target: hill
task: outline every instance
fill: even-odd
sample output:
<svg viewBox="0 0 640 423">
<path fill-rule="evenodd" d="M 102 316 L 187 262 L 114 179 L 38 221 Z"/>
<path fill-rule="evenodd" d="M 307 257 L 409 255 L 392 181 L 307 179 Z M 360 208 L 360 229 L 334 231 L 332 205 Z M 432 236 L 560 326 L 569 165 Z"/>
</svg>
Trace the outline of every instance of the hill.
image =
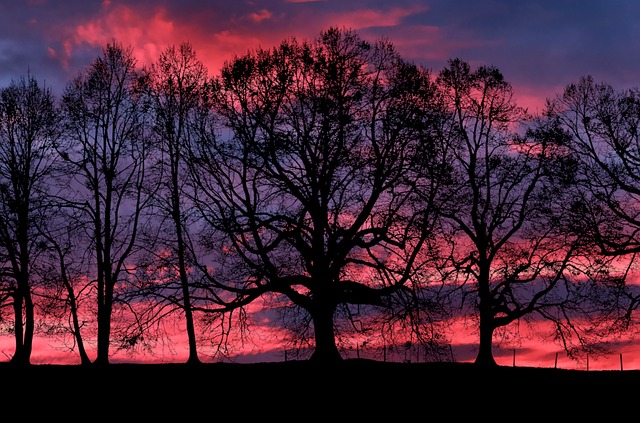
<svg viewBox="0 0 640 423">
<path fill-rule="evenodd" d="M 64 365 L 32 365 L 23 369 L 0 362 L 0 397 L 5 405 L 18 404 L 32 416 L 42 415 L 52 420 L 56 415 L 76 421 L 150 421 L 154 420 L 188 422 L 228 419 L 243 421 L 369 421 L 466 421 L 489 418 L 496 421 L 553 419 L 559 421 L 601 417 L 611 420 L 635 411 L 640 385 L 640 371 L 588 371 L 539 368 L 501 367 L 485 369 L 466 363 L 391 363 L 363 360 L 346 360 L 341 363 L 322 366 L 306 361 L 244 364 L 216 363 L 193 366 L 182 364 L 111 364 L 102 368 Z"/>
</svg>

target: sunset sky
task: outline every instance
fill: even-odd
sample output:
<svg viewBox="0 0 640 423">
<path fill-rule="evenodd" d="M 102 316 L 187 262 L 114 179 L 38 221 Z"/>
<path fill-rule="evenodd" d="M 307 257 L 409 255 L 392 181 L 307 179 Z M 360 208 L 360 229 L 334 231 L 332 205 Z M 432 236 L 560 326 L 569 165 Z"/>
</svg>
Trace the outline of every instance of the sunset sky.
<svg viewBox="0 0 640 423">
<path fill-rule="evenodd" d="M 224 61 L 253 48 L 274 46 L 285 38 L 311 39 L 332 25 L 356 30 L 361 37 L 371 40 L 383 37 L 391 40 L 403 57 L 437 71 L 444 67 L 448 59 L 458 57 L 475 65 L 495 65 L 514 86 L 517 99 L 532 112 L 541 109 L 546 98 L 560 93 L 564 86 L 586 74 L 621 89 L 640 86 L 640 3 L 636 0 L 541 0 L 523 1 L 501 0 L 351 0 L 347 1 L 281 0 L 264 1 L 224 0 L 6 0 L 0 2 L 0 88 L 28 72 L 60 93 L 67 82 L 99 55 L 102 47 L 113 39 L 132 46 L 140 64 L 151 63 L 165 47 L 189 40 L 211 74 L 217 73 Z M 554 344 L 533 341 L 517 348 L 516 359 L 518 365 L 553 367 L 555 354 L 560 349 Z M 453 347 L 455 358 L 460 361 L 474 360 L 473 338 L 461 336 Z M 39 338 L 32 357 L 34 363 L 55 361 L 58 352 Z M 627 346 L 617 352 L 624 355 L 624 369 L 640 369 L 640 346 Z M 591 362 L 590 367 L 596 369 L 620 369 L 619 355 L 607 359 Z M 13 352 L 12 339 L 0 340 L 0 362 Z M 513 358 L 513 349 L 495 353 L 498 364 L 511 365 Z M 560 353 L 559 366 L 573 368 L 577 366 Z"/>
<path fill-rule="evenodd" d="M 66 82 L 99 54 L 101 47 L 114 38 L 133 47 L 141 63 L 152 61 L 164 47 L 184 41 L 190 41 L 211 72 L 216 73 L 224 61 L 251 48 L 274 46 L 286 37 L 313 38 L 329 26 L 342 26 L 356 30 L 363 38 L 387 37 L 395 44 L 403 56 L 434 70 L 440 70 L 449 58 L 459 57 L 475 65 L 486 64 L 497 66 L 514 86 L 520 99 L 535 108 L 543 103 L 545 97 L 554 94 L 586 73 L 620 88 L 634 86 L 639 83 L 640 41 L 640 3 L 633 0 L 538 0 L 534 1 L 476 0 L 315 1 L 297 0 L 252 1 L 178 0 L 16 0 L 0 2 L 0 86 L 30 70 L 38 79 L 44 79 L 59 91 Z"/>
</svg>

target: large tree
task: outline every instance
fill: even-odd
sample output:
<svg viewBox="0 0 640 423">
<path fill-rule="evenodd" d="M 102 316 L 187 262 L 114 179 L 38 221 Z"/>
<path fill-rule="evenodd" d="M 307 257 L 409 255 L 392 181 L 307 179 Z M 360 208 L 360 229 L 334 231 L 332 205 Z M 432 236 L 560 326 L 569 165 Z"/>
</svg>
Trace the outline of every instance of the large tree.
<svg viewBox="0 0 640 423">
<path fill-rule="evenodd" d="M 289 315 L 302 331 L 314 333 L 312 360 L 329 361 L 342 359 L 336 341 L 339 316 L 353 322 L 367 304 L 384 311 L 385 306 L 404 302 L 387 301 L 397 295 L 414 299 L 412 277 L 424 273 L 422 252 L 433 232 L 435 206 L 415 198 L 416 186 L 435 191 L 446 174 L 441 147 L 432 136 L 441 119 L 431 75 L 426 69 L 403 61 L 389 41 L 366 42 L 351 30 L 330 28 L 313 41 L 286 40 L 272 50 L 256 49 L 225 64 L 217 81 L 212 107 L 219 125 L 204 133 L 192 154 L 192 174 L 196 184 L 194 200 L 203 222 L 203 245 L 218 254 L 209 267 L 200 266 L 220 299 L 230 307 L 273 295 L 286 300 L 284 309 L 303 311 Z"/>
<path fill-rule="evenodd" d="M 557 339 L 572 353 L 576 349 L 599 345 L 587 336 L 600 332 L 588 331 L 589 325 L 602 322 L 592 315 L 604 303 L 597 300 L 609 294 L 606 284 L 599 285 L 605 278 L 608 262 L 593 254 L 585 240 L 570 231 L 565 207 L 574 171 L 566 151 L 567 134 L 558 127 L 557 122 L 541 118 L 534 123 L 526 113 L 515 101 L 513 88 L 496 67 L 482 66 L 475 69 L 461 59 L 454 59 L 439 73 L 438 84 L 446 97 L 451 117 L 450 144 L 455 146 L 454 179 L 448 202 L 441 209 L 446 236 L 444 245 L 450 245 L 447 261 L 453 282 L 461 285 L 463 305 L 472 304 L 471 316 L 478 320 L 479 348 L 475 362 L 480 365 L 492 366 L 496 364 L 493 354 L 494 337 L 501 333 L 513 337 L 517 329 L 516 322 L 540 319 L 551 322 Z M 578 341 L 575 347 L 570 346 L 572 338 Z"/>
<path fill-rule="evenodd" d="M 59 112 L 51 89 L 41 85 L 30 73 L 14 81 L 0 92 L 0 263 L 0 277 L 3 282 L 0 291 L 8 294 L 13 306 L 13 331 L 15 339 L 15 353 L 10 361 L 20 364 L 30 364 L 34 333 L 36 325 L 33 292 L 34 259 L 43 247 L 38 232 L 39 227 L 46 225 L 50 188 L 49 183 L 54 177 L 54 167 L 56 160 L 55 147 L 59 137 Z"/>
<path fill-rule="evenodd" d="M 67 206 L 82 210 L 81 218 L 86 224 L 86 236 L 77 240 L 91 252 L 85 257 L 92 257 L 94 272 L 89 276 L 93 282 L 96 294 L 97 328 L 97 353 L 94 364 L 108 364 L 112 331 L 112 316 L 118 293 L 115 289 L 129 278 L 133 257 L 137 250 L 138 233 L 143 212 L 148 201 L 143 188 L 148 155 L 150 150 L 147 123 L 148 103 L 141 84 L 141 72 L 137 67 L 131 47 L 125 47 L 114 40 L 103 48 L 101 55 L 67 85 L 62 100 L 66 138 L 69 142 L 59 152 L 71 169 L 73 178 L 69 185 Z"/>
</svg>

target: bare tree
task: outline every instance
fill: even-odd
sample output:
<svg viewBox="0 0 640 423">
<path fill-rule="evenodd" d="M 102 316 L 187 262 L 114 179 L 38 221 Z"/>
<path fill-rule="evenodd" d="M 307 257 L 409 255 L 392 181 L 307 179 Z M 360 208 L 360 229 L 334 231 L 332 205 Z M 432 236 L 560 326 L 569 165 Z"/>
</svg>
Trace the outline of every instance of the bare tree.
<svg viewBox="0 0 640 423">
<path fill-rule="evenodd" d="M 640 122 L 640 93 L 639 89 L 617 92 L 607 83 L 595 83 L 592 77 L 587 76 L 566 87 L 563 93 L 551 102 L 551 111 L 571 137 L 571 145 L 581 172 L 580 185 L 588 189 L 582 191 L 583 198 L 573 205 L 584 211 L 589 219 L 579 223 L 584 225 L 585 235 L 589 235 L 605 255 L 634 254 L 640 251 L 640 239 L 636 236 L 640 223 L 638 216 L 638 198 L 640 194 L 640 153 L 638 137 Z"/>
<path fill-rule="evenodd" d="M 219 124 L 202 135 L 191 159 L 195 199 L 203 223 L 202 245 L 215 254 L 211 262 L 199 266 L 215 294 L 228 307 L 247 304 L 258 298 L 282 300 L 298 336 L 313 333 L 311 360 L 330 361 L 342 359 L 335 340 L 349 327 L 340 327 L 340 321 L 356 326 L 365 320 L 361 312 L 372 307 L 379 313 L 395 302 L 389 299 L 398 295 L 415 298 L 412 282 L 421 269 L 422 253 L 434 228 L 434 208 L 417 207 L 416 185 L 437 189 L 438 181 L 415 180 L 418 165 L 442 170 L 442 155 L 431 133 L 440 118 L 432 78 L 427 70 L 402 60 L 389 41 L 366 42 L 351 30 L 331 28 L 312 41 L 286 40 L 271 50 L 257 49 L 226 63 L 218 79 L 212 105 Z M 434 177 L 444 179 L 443 172 L 434 172 Z"/>
<path fill-rule="evenodd" d="M 48 178 L 53 177 L 53 166 L 56 160 L 55 146 L 59 136 L 59 112 L 51 89 L 40 85 L 32 74 L 13 81 L 0 92 L 0 260 L 2 264 L 0 275 L 3 281 L 9 283 L 8 291 L 3 286 L 3 300 L 12 300 L 13 312 L 13 331 L 15 338 L 15 353 L 11 359 L 13 363 L 25 365 L 30 363 L 35 327 L 35 309 L 33 295 L 33 276 L 34 258 L 42 248 L 41 239 L 38 235 L 38 226 L 43 224 L 46 214 L 43 209 L 47 207 L 49 192 Z"/>
<path fill-rule="evenodd" d="M 152 258 L 151 266 L 162 269 L 165 276 L 145 285 L 141 292 L 149 299 L 152 294 L 164 303 L 184 314 L 189 350 L 188 364 L 199 364 L 195 326 L 191 302 L 191 292 L 189 269 L 190 238 L 188 233 L 190 229 L 188 195 L 183 195 L 184 190 L 188 189 L 186 165 L 188 146 L 192 142 L 193 122 L 197 109 L 203 107 L 203 99 L 210 84 L 206 67 L 197 59 L 195 51 L 190 43 L 184 42 L 178 47 L 172 46 L 163 51 L 157 62 L 152 65 L 149 75 L 149 85 L 155 119 L 153 126 L 157 139 L 151 176 L 152 180 L 153 206 L 157 217 L 152 231 L 150 226 L 147 246 Z M 158 301 L 152 301 L 154 307 L 159 307 Z M 167 313 L 156 314 L 164 317 Z"/>
<path fill-rule="evenodd" d="M 600 341 L 606 334 L 588 330 L 586 325 L 602 323 L 595 314 L 603 303 L 596 300 L 609 295 L 608 284 L 601 284 L 610 263 L 593 254 L 587 243 L 577 234 L 568 231 L 570 224 L 564 211 L 572 176 L 570 162 L 566 160 L 566 134 L 555 125 L 542 119 L 535 125 L 513 99 L 513 89 L 497 68 L 481 66 L 474 70 L 464 61 L 454 58 L 439 74 L 438 83 L 447 99 L 452 119 L 451 131 L 445 135 L 452 138 L 451 144 L 456 146 L 455 183 L 442 213 L 446 236 L 443 245 L 449 245 L 448 262 L 453 282 L 460 285 L 464 294 L 462 305 L 472 304 L 471 316 L 478 320 L 479 348 L 475 363 L 485 366 L 496 366 L 492 348 L 497 334 L 514 337 L 518 329 L 512 324 L 540 318 L 552 323 L 556 336 L 570 352 L 574 350 L 569 344 L 572 335 L 577 337 L 579 349 L 601 345 L 590 341 L 588 334 Z M 578 284 L 578 274 L 585 281 Z"/>
<path fill-rule="evenodd" d="M 77 241 L 83 238 L 86 225 L 79 209 L 66 207 L 65 190 L 59 192 L 64 198 L 55 198 L 46 212 L 46 225 L 38 227 L 43 243 L 46 247 L 38 257 L 38 265 L 36 269 L 41 287 L 37 292 L 38 308 L 44 318 L 41 324 L 46 334 L 58 340 L 61 347 L 78 354 L 82 365 L 91 365 L 91 360 L 87 348 L 85 339 L 95 335 L 95 322 L 92 318 L 95 314 L 95 284 L 88 276 L 92 274 L 91 265 L 94 261 L 87 257 L 87 250 Z M 67 177 L 61 177 L 58 181 L 65 181 L 59 186 L 66 187 Z"/>
<path fill-rule="evenodd" d="M 616 91 L 611 85 L 603 82 L 596 83 L 591 76 L 584 76 L 575 83 L 569 84 L 562 93 L 550 101 L 549 113 L 570 136 L 569 145 L 573 154 L 577 176 L 569 212 L 573 220 L 573 230 L 589 241 L 600 254 L 609 257 L 618 258 L 618 283 L 625 286 L 627 293 L 627 301 L 620 304 L 628 310 L 621 318 L 625 327 L 633 322 L 633 313 L 640 303 L 640 295 L 632 284 L 626 284 L 628 277 L 637 271 L 637 256 L 640 251 L 640 206 L 640 88 Z"/>
<path fill-rule="evenodd" d="M 112 331 L 112 316 L 118 293 L 116 289 L 131 277 L 132 258 L 138 249 L 136 244 L 141 218 L 148 200 L 143 191 L 147 157 L 149 153 L 149 135 L 147 128 L 148 103 L 141 85 L 141 75 L 130 47 L 126 48 L 114 40 L 103 48 L 102 55 L 68 84 L 63 95 L 63 107 L 66 136 L 70 143 L 59 153 L 73 169 L 74 180 L 70 183 L 68 207 L 80 208 L 87 226 L 86 238 L 79 241 L 92 252 L 94 271 L 91 277 L 94 282 L 97 300 L 97 354 L 94 364 L 108 364 Z"/>
</svg>

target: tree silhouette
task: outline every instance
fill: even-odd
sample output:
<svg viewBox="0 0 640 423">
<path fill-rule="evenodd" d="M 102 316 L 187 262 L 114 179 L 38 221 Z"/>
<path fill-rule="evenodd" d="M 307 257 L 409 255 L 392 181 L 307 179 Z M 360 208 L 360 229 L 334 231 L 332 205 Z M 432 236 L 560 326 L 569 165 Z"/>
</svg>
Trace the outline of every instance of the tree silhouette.
<svg viewBox="0 0 640 423">
<path fill-rule="evenodd" d="M 177 275 L 178 285 L 171 276 L 165 285 L 156 281 L 145 285 L 145 296 L 154 295 L 170 307 L 176 307 L 184 313 L 188 338 L 189 351 L 188 364 L 199 363 L 191 296 L 192 286 L 189 279 L 189 254 L 192 250 L 189 232 L 190 228 L 188 196 L 183 194 L 184 189 L 188 189 L 186 165 L 188 148 L 193 136 L 194 115 L 198 114 L 197 109 L 203 107 L 203 99 L 209 86 L 209 80 L 206 67 L 198 60 L 191 44 L 185 42 L 176 47 L 168 47 L 151 67 L 148 81 L 155 121 L 153 126 L 157 139 L 151 175 L 153 188 L 152 205 L 157 214 L 154 220 L 157 224 L 147 244 L 152 254 L 151 267 L 159 267 L 166 273 Z M 154 271 L 151 276 L 159 276 Z M 170 223 L 166 225 L 167 217 Z"/>
<path fill-rule="evenodd" d="M 640 180 L 640 93 L 637 88 L 621 91 L 585 76 L 565 89 L 540 116 L 531 116 L 514 101 L 514 90 L 495 66 L 472 66 L 455 58 L 438 74 L 403 59 L 389 40 L 364 41 L 354 31 L 331 27 L 312 40 L 286 39 L 274 48 L 250 50 L 225 63 L 217 77 L 210 77 L 189 42 L 167 48 L 149 68 L 138 68 L 132 49 L 113 41 L 66 86 L 59 108 L 50 90 L 28 75 L 0 90 L 0 329 L 15 336 L 14 363 L 29 365 L 35 331 L 55 336 L 85 364 L 91 364 L 89 344 L 96 343 L 95 364 L 108 364 L 112 346 L 129 352 L 164 342 L 165 327 L 183 315 L 189 350 L 188 363 L 197 363 L 207 340 L 219 356 L 229 352 L 231 334 L 239 333 L 241 343 L 251 326 L 250 312 L 258 308 L 271 324 L 281 323 L 295 348 L 310 347 L 312 361 L 338 362 L 353 339 L 375 347 L 377 341 L 408 360 L 413 347 L 428 347 L 427 354 L 438 354 L 447 333 L 442 330 L 452 311 L 475 323 L 480 342 L 475 364 L 494 367 L 493 344 L 520 336 L 520 323 L 544 323 L 550 334 L 572 357 L 604 353 L 621 334 L 630 335 L 640 298 L 628 276 L 637 269 Z"/>
<path fill-rule="evenodd" d="M 613 308 L 615 290 L 605 283 L 609 262 L 601 259 L 579 235 L 568 230 L 570 224 L 565 213 L 572 175 L 566 156 L 566 134 L 544 119 L 535 124 L 513 100 L 513 89 L 496 67 L 481 66 L 474 70 L 465 61 L 454 59 L 439 73 L 438 82 L 447 100 L 452 118 L 451 144 L 456 146 L 455 179 L 449 199 L 442 208 L 443 224 L 446 228 L 445 244 L 450 246 L 447 258 L 453 284 L 461 284 L 462 305 L 469 304 L 466 297 L 471 296 L 472 314 L 478 320 L 479 348 L 475 363 L 484 366 L 496 366 L 492 350 L 495 337 L 499 332 L 513 337 L 515 329 L 505 330 L 508 324 L 540 318 L 553 323 L 557 338 L 567 347 L 572 334 L 578 337 L 578 345 L 586 349 L 593 326 L 603 322 L 599 319 L 607 297 Z"/>
<path fill-rule="evenodd" d="M 28 74 L 12 82 L 0 92 L 0 260 L 3 264 L 0 270 L 0 293 L 3 303 L 10 299 L 13 310 L 13 330 L 15 341 L 15 353 L 10 360 L 14 363 L 25 365 L 29 364 L 33 345 L 33 338 L 36 324 L 34 312 L 33 277 L 34 260 L 43 247 L 37 229 L 46 222 L 46 209 L 48 205 L 49 191 L 48 178 L 52 178 L 55 159 L 55 146 L 59 136 L 59 114 L 51 89 L 40 85 L 32 75 Z"/>
<path fill-rule="evenodd" d="M 626 288 L 627 300 L 619 305 L 626 307 L 627 312 L 615 320 L 622 320 L 622 327 L 627 328 L 632 321 L 633 313 L 640 303 L 640 297 L 633 284 L 626 284 L 627 278 L 637 269 L 637 255 L 640 251 L 640 240 L 638 236 L 640 224 L 638 200 L 640 196 L 640 92 L 638 88 L 616 91 L 610 84 L 595 82 L 592 76 L 583 76 L 575 83 L 570 84 L 550 102 L 549 113 L 570 136 L 570 146 L 577 174 L 573 188 L 573 196 L 569 212 L 573 220 L 572 230 L 591 243 L 594 249 L 604 256 L 618 258 L 619 271 L 614 282 Z"/>
<path fill-rule="evenodd" d="M 194 200 L 204 225 L 203 245 L 217 253 L 210 264 L 213 272 L 203 265 L 199 268 L 209 276 L 209 283 L 230 303 L 246 304 L 267 294 L 290 301 L 292 314 L 285 317 L 299 329 L 298 337 L 312 329 L 314 338 L 312 360 L 331 361 L 342 359 L 336 344 L 338 316 L 353 322 L 359 311 L 370 305 L 380 312 L 394 302 L 388 300 L 399 292 L 412 299 L 412 280 L 420 268 L 423 249 L 432 235 L 434 209 L 417 207 L 416 186 L 437 188 L 437 181 L 416 180 L 422 167 L 444 168 L 440 151 L 431 135 L 439 120 L 435 92 L 429 71 L 403 61 L 389 42 L 382 39 L 373 44 L 360 39 L 353 31 L 331 28 L 312 41 L 286 40 L 272 50 L 256 49 L 225 64 L 217 81 L 212 107 L 218 124 L 204 133 L 191 157 L 192 173 L 197 187 Z M 446 177 L 434 171 L 435 178 Z"/>
<path fill-rule="evenodd" d="M 39 232 L 46 248 L 38 257 L 37 273 L 42 289 L 38 290 L 38 305 L 44 319 L 39 323 L 47 333 L 55 338 L 71 352 L 77 352 L 82 365 L 90 365 L 91 361 L 85 339 L 94 334 L 95 326 L 89 317 L 95 308 L 94 282 L 87 277 L 92 273 L 91 261 L 86 259 L 86 249 L 78 241 L 84 237 L 85 223 L 78 209 L 67 207 L 66 189 L 57 193 L 63 197 L 53 196 L 51 206 L 47 211 L 45 225 L 39 227 Z M 67 187 L 69 173 L 58 177 L 56 183 L 51 182 L 56 188 Z"/>
<path fill-rule="evenodd" d="M 555 98 L 551 105 L 551 111 L 571 137 L 571 147 L 581 172 L 580 179 L 576 181 L 583 189 L 582 198 L 573 205 L 586 213 L 580 223 L 585 233 L 607 255 L 633 254 L 640 251 L 640 242 L 635 235 L 640 224 L 638 217 L 638 197 L 640 190 L 638 131 L 640 123 L 640 94 L 638 89 L 616 92 L 610 84 L 594 82 L 593 77 L 587 76 L 566 87 L 563 93 Z"/>
<path fill-rule="evenodd" d="M 83 213 L 82 218 L 87 224 L 86 238 L 82 240 L 93 256 L 94 272 L 90 277 L 95 283 L 97 310 L 97 354 L 94 364 L 107 364 L 109 360 L 114 302 L 117 296 L 116 287 L 130 277 L 128 263 L 137 250 L 136 244 L 141 217 L 149 199 L 142 193 L 149 150 L 149 136 L 145 129 L 148 104 L 140 85 L 140 75 L 132 51 L 113 40 L 103 48 L 102 55 L 68 84 L 62 98 L 66 138 L 70 142 L 60 154 L 73 169 L 74 180 L 70 186 L 68 207 L 80 208 Z"/>
</svg>

